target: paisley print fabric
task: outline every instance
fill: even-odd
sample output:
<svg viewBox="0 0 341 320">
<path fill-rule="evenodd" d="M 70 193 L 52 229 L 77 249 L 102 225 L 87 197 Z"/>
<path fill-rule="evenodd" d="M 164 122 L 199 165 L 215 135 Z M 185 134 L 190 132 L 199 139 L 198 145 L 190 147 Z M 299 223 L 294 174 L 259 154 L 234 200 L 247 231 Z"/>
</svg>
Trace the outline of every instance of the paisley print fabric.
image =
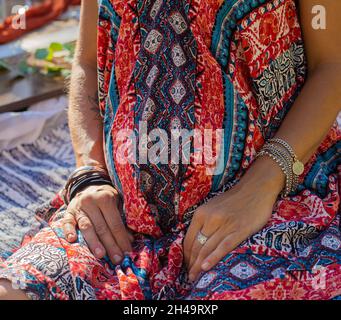
<svg viewBox="0 0 341 320">
<path fill-rule="evenodd" d="M 207 272 L 203 272 L 195 283 L 189 283 L 183 259 L 183 240 L 195 209 L 216 195 L 233 187 L 248 169 L 265 140 L 274 135 L 303 87 L 306 77 L 306 63 L 303 39 L 294 0 L 100 0 L 98 42 L 99 106 L 104 125 L 104 148 L 107 165 L 112 181 L 124 200 L 122 216 L 125 224 L 134 234 L 133 252 L 126 255 L 122 264 L 114 265 L 106 258 L 98 260 L 91 254 L 80 233 L 78 243 L 70 244 L 64 239 L 60 221 L 66 208 L 59 196 L 37 212 L 42 227 L 26 237 L 21 247 L 1 264 L 0 277 L 10 279 L 34 299 L 333 299 L 341 295 L 341 232 L 340 228 L 341 146 L 341 132 L 336 123 L 308 163 L 296 193 L 276 202 L 271 219 L 263 229 L 245 241 Z M 208 163 L 181 163 L 175 166 L 167 162 L 162 164 L 120 162 L 118 136 L 122 129 L 131 131 L 141 140 L 141 124 L 145 121 L 147 134 L 159 127 L 168 133 L 172 128 L 195 129 L 202 133 L 208 128 L 214 132 L 223 129 L 222 148 L 215 148 L 213 168 L 218 162 L 223 169 L 213 175 L 207 173 Z M 190 158 L 195 154 L 194 142 L 189 140 Z M 144 156 L 139 150 L 137 160 Z"/>
<path fill-rule="evenodd" d="M 168 132 L 172 128 L 180 128 L 193 131 L 195 122 L 195 80 L 197 47 L 195 39 L 189 27 L 190 23 L 187 15 L 188 6 L 184 5 L 182 0 L 178 1 L 138 1 L 138 13 L 140 24 L 140 36 L 142 45 L 138 53 L 136 65 L 133 73 L 136 93 L 138 98 L 134 107 L 134 130 L 138 133 L 141 122 L 145 121 L 147 127 L 146 134 L 150 135 L 155 128 Z M 147 202 L 152 214 L 159 222 L 159 227 L 163 232 L 167 232 L 177 223 L 178 211 L 176 201 L 179 197 L 182 185 L 182 178 L 186 170 L 186 166 L 180 163 L 171 166 L 167 163 L 156 163 L 141 164 L 140 153 L 137 158 L 138 168 L 136 168 L 138 185 L 143 197 Z M 171 139 L 168 139 L 167 148 L 171 151 Z"/>
</svg>

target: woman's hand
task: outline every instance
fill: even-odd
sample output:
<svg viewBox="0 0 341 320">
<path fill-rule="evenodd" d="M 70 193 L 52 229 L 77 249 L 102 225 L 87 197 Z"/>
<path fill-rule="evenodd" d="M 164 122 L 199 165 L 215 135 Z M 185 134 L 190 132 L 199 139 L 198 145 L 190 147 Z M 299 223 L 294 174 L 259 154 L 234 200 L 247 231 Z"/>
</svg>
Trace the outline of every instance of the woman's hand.
<svg viewBox="0 0 341 320">
<path fill-rule="evenodd" d="M 188 268 L 189 276 L 190 281 L 194 281 L 200 272 L 209 270 L 217 264 L 223 257 L 234 249 L 242 242 L 255 233 L 263 228 L 270 219 L 275 201 L 283 186 L 284 180 L 284 176 L 278 166 L 271 159 L 265 157 L 257 160 L 235 187 L 223 194 L 214 198 L 204 205 L 198 208 L 193 217 L 184 241 L 185 262 Z M 196 238 L 199 231 L 209 238 L 202 246 Z"/>
<path fill-rule="evenodd" d="M 75 196 L 71 201 L 67 208 L 65 216 L 63 220 L 63 226 L 66 239 L 70 242 L 77 241 L 76 227 L 78 226 L 92 253 L 98 258 L 102 258 L 107 254 L 113 263 L 117 264 L 121 262 L 124 253 L 132 251 L 131 242 L 133 241 L 133 237 L 125 227 L 122 221 L 119 210 L 119 196 L 116 190 L 111 185 L 105 185 L 101 186 L 89 186 Z"/>
</svg>

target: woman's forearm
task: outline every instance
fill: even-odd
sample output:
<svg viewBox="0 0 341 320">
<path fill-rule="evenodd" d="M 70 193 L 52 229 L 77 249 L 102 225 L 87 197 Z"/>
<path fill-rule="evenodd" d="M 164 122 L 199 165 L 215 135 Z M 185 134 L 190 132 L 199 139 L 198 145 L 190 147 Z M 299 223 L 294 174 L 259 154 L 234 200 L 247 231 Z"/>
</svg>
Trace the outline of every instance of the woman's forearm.
<svg viewBox="0 0 341 320">
<path fill-rule="evenodd" d="M 299 159 L 304 163 L 308 162 L 330 130 L 337 117 L 340 110 L 341 100 L 341 65 L 337 64 L 326 64 L 318 67 L 310 73 L 303 89 L 285 118 L 275 136 L 283 139 L 291 145 Z M 266 157 L 261 157 L 252 165 L 245 178 L 248 183 L 255 183 L 269 192 L 279 194 L 284 186 L 285 178 L 279 166 L 272 160 Z"/>
<path fill-rule="evenodd" d="M 103 141 L 102 120 L 99 111 L 97 93 L 97 73 L 96 68 L 87 65 L 76 60 L 73 67 L 70 88 L 70 98 L 68 114 L 69 124 L 72 141 L 75 153 L 77 166 L 90 165 L 105 165 L 103 149 Z"/>
<path fill-rule="evenodd" d="M 284 120 L 276 135 L 285 140 L 292 146 L 300 160 L 305 163 L 309 160 L 328 133 L 336 119 L 341 107 L 341 64 L 329 64 L 321 65 L 309 74 L 307 81 L 302 91 Z"/>
<path fill-rule="evenodd" d="M 328 0 L 299 0 L 299 12 L 304 41 L 308 70 L 308 76 L 303 89 L 283 121 L 275 136 L 283 139 L 290 144 L 301 161 L 306 164 L 329 132 L 341 108 L 341 39 L 339 33 L 340 27 L 340 1 Z M 266 157 L 261 157 L 251 166 L 249 175 L 254 181 L 258 178 L 264 182 L 266 190 L 272 190 L 276 192 L 284 185 L 284 178 L 276 163 Z M 312 29 L 313 7 L 316 5 L 323 6 L 327 14 L 326 18 L 328 27 L 324 29 Z"/>
</svg>

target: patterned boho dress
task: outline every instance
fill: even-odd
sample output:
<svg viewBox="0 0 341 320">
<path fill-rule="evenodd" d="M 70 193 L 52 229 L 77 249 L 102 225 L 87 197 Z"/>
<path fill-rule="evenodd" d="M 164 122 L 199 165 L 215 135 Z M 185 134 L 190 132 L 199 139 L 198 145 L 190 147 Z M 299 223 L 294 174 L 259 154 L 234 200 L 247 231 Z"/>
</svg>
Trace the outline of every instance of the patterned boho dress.
<svg viewBox="0 0 341 320">
<path fill-rule="evenodd" d="M 303 42 L 295 0 L 101 0 L 100 5 L 98 32 L 98 57 L 100 110 L 104 123 L 104 147 L 108 170 L 114 184 L 124 200 L 123 219 L 128 228 L 134 232 L 133 252 L 125 256 L 121 265 L 114 265 L 106 258 L 98 260 L 91 254 L 80 233 L 78 243 L 70 244 L 64 239 L 60 220 L 66 208 L 59 195 L 47 206 L 37 212 L 42 222 L 40 230 L 24 241 L 21 247 L 1 265 L 0 277 L 14 280 L 33 299 L 333 299 L 341 295 L 341 245 L 340 212 L 341 164 L 340 158 L 341 134 L 336 123 L 307 165 L 297 193 L 283 199 L 279 198 L 274 207 L 272 218 L 262 230 L 245 241 L 207 272 L 203 272 L 196 283 L 189 283 L 183 260 L 183 240 L 195 208 L 220 193 L 234 186 L 249 167 L 265 140 L 273 136 L 302 88 L 306 78 L 306 66 Z M 158 127 L 168 132 L 173 128 L 224 130 L 224 152 L 218 156 L 224 167 L 223 173 L 208 175 L 204 164 L 154 165 L 148 162 L 144 164 L 121 163 L 116 159 L 118 146 L 115 138 L 120 129 L 128 129 L 138 135 L 142 120 L 147 122 L 147 133 Z"/>
</svg>

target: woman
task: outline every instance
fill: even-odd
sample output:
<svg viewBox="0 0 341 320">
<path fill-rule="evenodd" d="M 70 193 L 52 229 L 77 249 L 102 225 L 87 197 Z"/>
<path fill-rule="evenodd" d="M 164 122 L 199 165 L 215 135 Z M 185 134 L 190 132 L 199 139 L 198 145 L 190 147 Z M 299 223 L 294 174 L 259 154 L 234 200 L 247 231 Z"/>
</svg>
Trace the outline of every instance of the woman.
<svg viewBox="0 0 341 320">
<path fill-rule="evenodd" d="M 341 97 L 341 41 L 339 36 L 341 3 L 333 0 L 228 0 L 180 0 L 128 1 L 102 0 L 99 7 L 98 46 L 94 45 L 96 38 L 97 8 L 94 1 L 83 2 L 80 36 L 71 83 L 69 122 L 79 169 L 70 177 L 62 196 L 58 196 L 39 216 L 50 222 L 1 265 L 1 299 L 320 299 L 333 299 L 341 294 L 340 174 L 340 132 L 335 122 Z M 213 153 L 219 156 L 212 162 L 194 162 L 194 139 L 190 139 L 190 162 L 181 160 L 179 164 L 142 162 L 143 150 L 137 150 L 137 161 L 120 161 L 122 142 L 117 138 L 126 128 L 143 141 L 142 122 L 148 135 L 155 127 L 168 133 L 172 128 L 223 131 L 222 139 Z M 314 4 L 323 5 L 328 13 L 326 30 L 312 29 L 312 8 Z M 19 280 L 21 290 L 12 289 L 11 281 Z M 87 93 L 96 92 L 98 71 L 99 109 L 96 96 Z M 224 170 L 215 171 L 219 162 Z M 147 147 L 152 149 L 153 141 Z"/>
</svg>

